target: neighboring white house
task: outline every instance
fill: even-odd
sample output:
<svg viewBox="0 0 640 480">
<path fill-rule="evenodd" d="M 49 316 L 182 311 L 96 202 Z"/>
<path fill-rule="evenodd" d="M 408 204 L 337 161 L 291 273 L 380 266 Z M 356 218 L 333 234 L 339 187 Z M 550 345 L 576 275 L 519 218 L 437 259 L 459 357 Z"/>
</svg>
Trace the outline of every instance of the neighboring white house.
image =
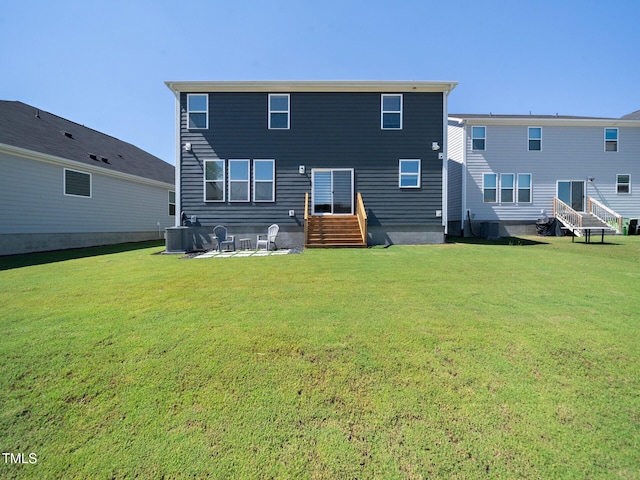
<svg viewBox="0 0 640 480">
<path fill-rule="evenodd" d="M 480 232 L 484 224 L 498 224 L 501 237 L 536 232 L 535 222 L 542 217 L 554 215 L 554 198 L 558 198 L 578 212 L 585 212 L 590 198 L 627 218 L 640 217 L 640 120 L 631 114 L 620 119 L 576 117 L 564 116 L 450 114 L 448 127 L 449 147 L 449 163 L 461 165 L 460 186 L 460 201 L 449 201 L 449 234 L 462 231 L 467 235 Z M 451 189 L 456 177 L 452 174 L 449 184 Z"/>
<path fill-rule="evenodd" d="M 174 167 L 158 158 L 130 144 L 20 102 L 0 101 L 0 255 L 15 254 L 139 241 L 163 238 L 164 230 L 175 223 Z"/>
</svg>

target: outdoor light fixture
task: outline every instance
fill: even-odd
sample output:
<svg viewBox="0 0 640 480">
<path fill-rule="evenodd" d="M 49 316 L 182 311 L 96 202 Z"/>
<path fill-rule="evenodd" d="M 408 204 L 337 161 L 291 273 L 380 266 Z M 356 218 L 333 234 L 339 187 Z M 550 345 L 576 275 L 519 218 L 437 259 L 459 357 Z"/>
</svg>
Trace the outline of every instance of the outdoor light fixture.
<svg viewBox="0 0 640 480">
<path fill-rule="evenodd" d="M 589 182 L 594 182 L 595 180 L 595 178 L 594 177 L 590 177 L 588 178 Z"/>
<path fill-rule="evenodd" d="M 305 174 L 305 165 L 299 165 L 299 170 L 298 168 L 299 174 Z"/>
<path fill-rule="evenodd" d="M 191 143 L 185 143 L 183 147 L 183 148 L 185 152 L 190 152 L 192 151 L 192 147 Z"/>
<path fill-rule="evenodd" d="M 433 151 L 436 151 L 440 149 L 440 147 L 438 143 L 439 142 L 432 142 L 432 146 L 431 147 Z"/>
</svg>

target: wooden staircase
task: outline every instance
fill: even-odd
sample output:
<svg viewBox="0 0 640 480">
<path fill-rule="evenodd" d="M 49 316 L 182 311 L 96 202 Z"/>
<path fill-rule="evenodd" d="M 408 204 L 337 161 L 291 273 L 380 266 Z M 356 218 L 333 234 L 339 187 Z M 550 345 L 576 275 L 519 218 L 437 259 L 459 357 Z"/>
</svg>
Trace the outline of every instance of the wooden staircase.
<svg viewBox="0 0 640 480">
<path fill-rule="evenodd" d="M 307 223 L 307 236 L 305 248 L 367 248 L 367 243 L 363 239 L 357 215 L 336 215 L 314 216 L 308 216 Z"/>
</svg>

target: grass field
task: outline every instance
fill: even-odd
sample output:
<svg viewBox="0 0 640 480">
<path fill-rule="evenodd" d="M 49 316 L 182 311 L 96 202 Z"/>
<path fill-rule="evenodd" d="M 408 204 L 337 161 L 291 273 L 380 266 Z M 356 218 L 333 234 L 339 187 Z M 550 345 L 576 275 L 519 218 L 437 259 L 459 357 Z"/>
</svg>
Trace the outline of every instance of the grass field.
<svg viewBox="0 0 640 480">
<path fill-rule="evenodd" d="M 640 237 L 610 237 L 609 245 L 573 243 L 567 238 L 535 238 L 352 250 L 307 250 L 300 255 L 198 260 L 157 254 L 163 247 L 152 244 L 0 258 L 0 449 L 0 478 L 461 478 L 540 478 L 545 479 L 640 478 Z"/>
</svg>

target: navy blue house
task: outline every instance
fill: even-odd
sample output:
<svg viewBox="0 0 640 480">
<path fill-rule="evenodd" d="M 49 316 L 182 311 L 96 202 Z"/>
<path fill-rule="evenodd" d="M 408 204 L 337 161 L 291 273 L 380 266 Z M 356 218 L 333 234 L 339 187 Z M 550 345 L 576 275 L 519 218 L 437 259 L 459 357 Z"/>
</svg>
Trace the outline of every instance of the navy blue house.
<svg viewBox="0 0 640 480">
<path fill-rule="evenodd" d="M 271 224 L 279 224 L 278 246 L 362 246 L 377 244 L 418 244 L 443 242 L 446 233 L 447 129 L 447 98 L 457 82 L 289 81 L 223 82 L 171 81 L 165 83 L 176 96 L 177 159 L 176 227 L 188 227 L 190 247 L 205 248 L 212 246 L 212 227 L 220 224 L 227 227 L 231 235 L 253 239 Z"/>
</svg>

